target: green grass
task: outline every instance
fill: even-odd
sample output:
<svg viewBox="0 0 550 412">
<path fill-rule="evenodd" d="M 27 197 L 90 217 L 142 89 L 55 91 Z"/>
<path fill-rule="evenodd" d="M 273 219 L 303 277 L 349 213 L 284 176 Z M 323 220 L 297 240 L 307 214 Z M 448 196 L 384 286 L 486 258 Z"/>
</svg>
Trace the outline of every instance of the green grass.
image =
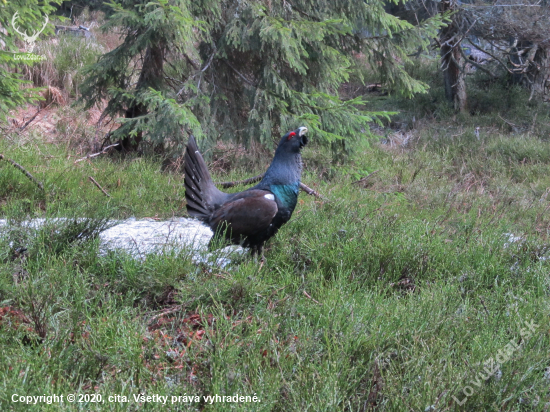
<svg viewBox="0 0 550 412">
<path fill-rule="evenodd" d="M 192 264 L 188 251 L 166 256 L 151 255 L 141 263 L 120 252 L 99 256 L 97 240 L 78 241 L 71 226 L 35 232 L 23 231 L 0 234 L 0 410 L 94 410 L 103 411 L 160 410 L 157 403 L 135 404 L 133 394 L 177 396 L 199 395 L 200 403 L 164 405 L 164 410 L 376 411 L 540 411 L 550 401 L 544 371 L 549 365 L 549 264 L 539 257 L 548 255 L 550 161 L 548 144 L 535 134 L 507 135 L 488 129 L 476 140 L 472 124 L 435 124 L 422 129 L 410 150 L 390 149 L 377 143 L 357 147 L 346 165 L 330 163 L 330 156 L 314 144 L 305 148 L 305 182 L 327 197 L 326 202 L 303 194 L 292 218 L 269 243 L 264 266 L 247 257 L 225 270 Z M 46 195 L 9 163 L 0 161 L 0 217 L 20 221 L 30 217 L 118 217 L 185 216 L 183 176 L 160 172 L 160 162 L 146 158 L 115 160 L 102 156 L 76 164 L 62 146 L 35 143 L 26 150 L 0 139 L 0 152 L 19 163 L 46 185 Z M 11 402 L 11 395 L 94 394 L 102 394 L 104 402 L 25 405 Z M 522 344 L 503 363 L 497 376 L 479 381 L 485 365 L 512 341 Z M 258 395 L 260 403 L 205 403 L 203 395 Z M 219 180 L 239 179 L 262 171 L 237 169 Z M 523 339 L 520 333 L 530 319 L 538 325 L 531 337 Z M 129 403 L 108 402 L 108 395 L 128 396 Z M 91 175 L 111 195 L 109 199 L 88 180 Z M 23 258 L 15 253 L 16 245 L 31 245 Z M 461 407 L 452 397 L 462 402 L 466 386 L 474 391 Z M 524 237 L 524 241 L 509 244 L 508 233 Z M 363 185 L 352 182 L 377 170 Z"/>
</svg>

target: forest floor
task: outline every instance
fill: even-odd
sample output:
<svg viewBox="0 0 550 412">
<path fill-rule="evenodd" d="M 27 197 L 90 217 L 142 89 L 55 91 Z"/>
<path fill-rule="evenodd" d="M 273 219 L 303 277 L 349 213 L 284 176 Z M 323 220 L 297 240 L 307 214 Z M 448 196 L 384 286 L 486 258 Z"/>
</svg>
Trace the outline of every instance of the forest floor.
<svg viewBox="0 0 550 412">
<path fill-rule="evenodd" d="M 443 120 L 417 120 L 414 127 L 377 129 L 380 135 L 356 141 L 346 161 L 337 161 L 314 137 L 304 151 L 304 182 L 325 196 L 322 200 L 302 193 L 293 217 L 268 244 L 264 265 L 245 255 L 226 268 L 193 263 L 189 249 L 137 259 L 124 252 L 101 254 L 94 235 L 107 227 L 110 220 L 130 217 L 164 219 L 186 216 L 182 173 L 162 171 L 160 159 L 149 156 L 121 158 L 103 155 L 75 163 L 91 151 L 98 138 L 74 108 L 69 121 L 55 124 L 53 134 L 30 124 L 23 132 L 9 131 L 0 137 L 0 153 L 21 165 L 44 185 L 44 191 L 7 161 L 0 161 L 0 218 L 10 220 L 12 227 L 0 234 L 0 410 L 78 410 L 123 411 L 160 409 L 159 398 L 141 399 L 138 394 L 168 396 L 164 410 L 376 411 L 540 411 L 550 408 L 549 314 L 550 292 L 550 148 L 546 129 L 529 126 L 514 131 L 509 123 L 522 123 L 503 114 Z M 234 156 L 212 161 L 215 180 L 237 180 L 263 172 L 268 163 L 250 169 L 245 149 L 233 150 Z M 26 405 L 20 396 L 54 395 L 64 395 L 64 403 Z M 63 225 L 54 220 L 40 229 L 30 230 L 23 222 L 33 217 L 70 218 Z M 214 396 L 250 396 L 238 402 Z M 89 181 L 92 176 L 110 197 Z M 77 395 L 74 403 L 67 400 L 70 394 Z"/>
</svg>

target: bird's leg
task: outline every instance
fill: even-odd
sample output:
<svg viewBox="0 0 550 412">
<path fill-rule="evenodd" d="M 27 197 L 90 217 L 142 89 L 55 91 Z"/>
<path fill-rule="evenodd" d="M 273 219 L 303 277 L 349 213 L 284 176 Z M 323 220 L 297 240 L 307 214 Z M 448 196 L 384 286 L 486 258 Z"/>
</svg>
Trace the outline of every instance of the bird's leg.
<svg viewBox="0 0 550 412">
<path fill-rule="evenodd" d="M 258 253 L 261 257 L 260 258 L 260 271 L 261 269 L 265 263 L 266 261 L 266 257 L 265 259 L 263 245 L 260 245 L 258 248 Z"/>
<path fill-rule="evenodd" d="M 258 263 L 258 258 L 260 255 L 260 270 L 264 264 L 266 260 L 263 250 L 263 245 L 256 245 L 258 246 L 253 246 L 251 249 L 251 255 L 255 257 L 254 258 L 255 263 Z"/>
<path fill-rule="evenodd" d="M 258 271 L 259 272 L 263 267 L 266 261 L 265 257 L 262 251 L 260 262 L 260 267 Z"/>
<path fill-rule="evenodd" d="M 254 258 L 254 262 L 257 263 L 258 263 L 258 254 L 257 247 L 255 246 L 251 246 L 250 249 L 250 255 Z"/>
</svg>

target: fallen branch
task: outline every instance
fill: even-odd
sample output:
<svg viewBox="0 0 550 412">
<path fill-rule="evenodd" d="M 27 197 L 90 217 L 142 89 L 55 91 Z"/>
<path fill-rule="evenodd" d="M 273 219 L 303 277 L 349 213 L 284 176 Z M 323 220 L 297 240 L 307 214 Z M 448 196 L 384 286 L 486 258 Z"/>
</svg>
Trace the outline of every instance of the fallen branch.
<svg viewBox="0 0 550 412">
<path fill-rule="evenodd" d="M 120 143 L 116 143 L 105 147 L 102 151 L 92 154 L 90 154 L 83 158 L 75 160 L 74 164 L 88 159 L 94 157 L 107 153 L 108 149 L 120 145 Z"/>
<path fill-rule="evenodd" d="M 150 318 L 147 322 L 147 324 L 151 324 L 153 320 L 166 315 L 171 314 L 178 311 L 182 309 L 182 305 L 176 305 L 166 309 Z"/>
<path fill-rule="evenodd" d="M 43 109 L 39 108 L 35 114 L 35 115 L 30 118 L 24 125 L 19 128 L 19 131 L 23 131 L 38 115 L 41 111 Z"/>
<path fill-rule="evenodd" d="M 43 184 L 39 181 L 20 165 L 14 161 L 10 159 L 5 157 L 4 155 L 0 154 L 0 160 L 5 160 L 21 171 L 23 173 L 32 181 L 43 191 L 44 191 L 44 189 Z"/>
<path fill-rule="evenodd" d="M 356 181 L 352 182 L 352 184 L 356 184 L 363 183 L 375 174 L 379 172 L 379 170 L 375 170 L 375 171 L 360 179 Z"/>
<path fill-rule="evenodd" d="M 512 128 L 514 129 L 518 126 L 517 125 L 505 119 L 499 115 L 497 116 Z"/>
<path fill-rule="evenodd" d="M 247 179 L 238 181 L 224 182 L 216 183 L 216 185 L 222 188 L 230 188 L 235 186 L 244 185 L 249 185 L 255 183 L 259 181 L 263 178 L 264 174 L 262 174 Z M 325 199 L 323 196 L 313 189 L 302 183 L 301 182 L 299 188 L 307 194 L 314 196 L 321 199 Z"/>
<path fill-rule="evenodd" d="M 104 193 L 107 197 L 111 197 L 99 184 L 93 177 L 89 176 L 90 181 Z"/>
</svg>

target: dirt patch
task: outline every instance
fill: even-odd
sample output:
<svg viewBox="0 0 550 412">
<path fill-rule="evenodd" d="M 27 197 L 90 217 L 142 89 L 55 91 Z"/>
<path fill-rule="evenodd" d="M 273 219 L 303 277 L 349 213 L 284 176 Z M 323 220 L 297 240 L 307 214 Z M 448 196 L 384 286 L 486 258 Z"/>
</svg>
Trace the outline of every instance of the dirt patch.
<svg viewBox="0 0 550 412">
<path fill-rule="evenodd" d="M 38 135 L 43 142 L 50 143 L 63 143 L 81 153 L 87 153 L 96 149 L 101 145 L 104 136 L 109 132 L 112 125 L 103 120 L 100 124 L 102 108 L 94 107 L 84 111 L 79 108 L 58 104 L 62 98 L 61 93 L 57 93 L 53 87 L 44 91 L 46 100 L 38 106 L 30 105 L 12 111 L 8 132 L 29 135 Z M 49 104 L 43 106 L 49 99 Z"/>
</svg>

